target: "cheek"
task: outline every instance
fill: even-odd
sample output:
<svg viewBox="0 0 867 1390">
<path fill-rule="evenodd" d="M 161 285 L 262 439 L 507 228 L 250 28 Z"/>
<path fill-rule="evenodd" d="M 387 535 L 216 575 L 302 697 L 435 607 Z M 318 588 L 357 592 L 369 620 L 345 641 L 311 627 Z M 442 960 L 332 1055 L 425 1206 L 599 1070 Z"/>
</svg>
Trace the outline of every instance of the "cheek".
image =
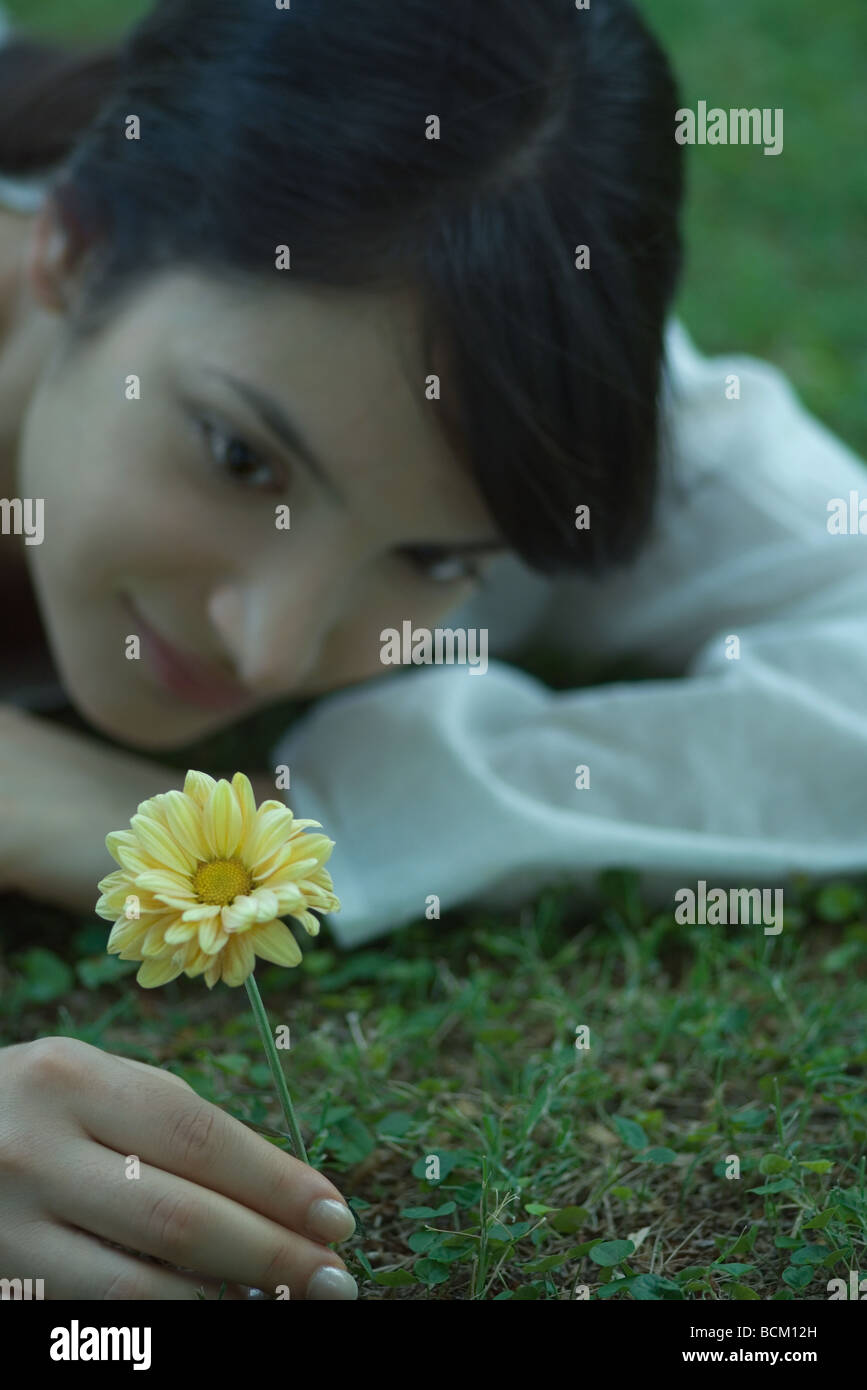
<svg viewBox="0 0 867 1390">
<path fill-rule="evenodd" d="M 341 684 L 382 676 L 394 671 L 393 665 L 384 665 L 381 660 L 382 645 L 381 634 L 384 629 L 394 628 L 400 631 L 403 621 L 410 620 L 415 628 L 434 628 L 445 625 L 445 621 L 474 589 L 472 584 L 443 586 L 441 591 L 421 581 L 410 581 L 402 588 L 395 577 L 391 587 L 379 586 L 378 592 L 335 627 L 327 642 L 315 672 L 311 674 L 311 688 L 315 681 L 318 690 L 331 689 Z"/>
<path fill-rule="evenodd" d="M 35 572 L 72 593 L 93 593 L 111 587 L 127 576 L 153 577 L 194 568 L 193 554 L 216 546 L 215 528 L 203 513 L 201 498 L 189 483 L 167 472 L 163 460 L 173 455 L 159 419 L 134 414 L 145 410 L 141 402 L 121 402 L 102 412 L 82 412 L 60 397 L 41 401 L 27 419 L 19 461 L 19 477 L 24 495 L 44 498 L 45 540 L 32 559 Z"/>
</svg>

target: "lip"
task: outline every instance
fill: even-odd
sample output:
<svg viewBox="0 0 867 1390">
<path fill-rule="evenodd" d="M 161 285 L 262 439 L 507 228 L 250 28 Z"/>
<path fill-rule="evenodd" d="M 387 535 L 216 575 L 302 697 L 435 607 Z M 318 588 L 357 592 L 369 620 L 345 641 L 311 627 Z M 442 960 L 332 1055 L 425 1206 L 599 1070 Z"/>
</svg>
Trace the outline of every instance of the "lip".
<svg viewBox="0 0 867 1390">
<path fill-rule="evenodd" d="M 209 709 L 236 710 L 252 704 L 251 691 L 227 678 L 224 672 L 213 665 L 179 649 L 170 643 L 146 621 L 131 599 L 124 597 L 124 603 L 136 626 L 135 631 L 139 636 L 152 669 L 162 685 L 178 698 L 190 704 Z"/>
</svg>

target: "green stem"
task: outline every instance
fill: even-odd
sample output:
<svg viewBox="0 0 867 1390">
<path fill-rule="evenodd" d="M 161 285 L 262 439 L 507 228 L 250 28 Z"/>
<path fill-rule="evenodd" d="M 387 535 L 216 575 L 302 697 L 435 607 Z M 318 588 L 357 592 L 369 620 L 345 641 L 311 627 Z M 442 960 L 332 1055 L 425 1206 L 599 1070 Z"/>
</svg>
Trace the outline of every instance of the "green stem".
<svg viewBox="0 0 867 1390">
<path fill-rule="evenodd" d="M 274 1080 L 291 1137 L 295 1156 L 305 1163 L 309 1161 L 295 1114 L 285 1076 L 282 1069 L 266 1012 L 252 972 L 244 982 L 272 1075 Z"/>
</svg>

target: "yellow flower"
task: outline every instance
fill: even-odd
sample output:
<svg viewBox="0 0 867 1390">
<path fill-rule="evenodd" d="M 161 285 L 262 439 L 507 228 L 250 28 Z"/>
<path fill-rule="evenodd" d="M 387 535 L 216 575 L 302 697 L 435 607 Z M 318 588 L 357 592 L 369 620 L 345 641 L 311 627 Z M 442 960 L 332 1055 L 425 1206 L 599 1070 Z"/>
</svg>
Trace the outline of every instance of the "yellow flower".
<svg viewBox="0 0 867 1390">
<path fill-rule="evenodd" d="M 124 960 L 143 960 L 136 979 L 145 989 L 162 985 L 184 973 L 191 978 L 203 974 L 210 989 L 222 978 L 230 986 L 240 986 L 254 970 L 256 956 L 283 966 L 297 966 L 303 956 L 290 930 L 278 917 L 292 915 L 312 937 L 319 932 L 319 922 L 309 909 L 330 913 L 341 908 L 325 867 L 335 843 L 324 835 L 303 834 L 310 827 L 322 828 L 317 821 L 297 820 L 282 802 L 268 799 L 257 809 L 250 779 L 237 772 L 230 783 L 193 770 L 187 773 L 183 792 L 173 790 L 140 803 L 127 831 L 112 832 L 105 838 L 108 850 L 121 867 L 100 881 L 96 913 L 114 923 L 106 949 Z"/>
</svg>

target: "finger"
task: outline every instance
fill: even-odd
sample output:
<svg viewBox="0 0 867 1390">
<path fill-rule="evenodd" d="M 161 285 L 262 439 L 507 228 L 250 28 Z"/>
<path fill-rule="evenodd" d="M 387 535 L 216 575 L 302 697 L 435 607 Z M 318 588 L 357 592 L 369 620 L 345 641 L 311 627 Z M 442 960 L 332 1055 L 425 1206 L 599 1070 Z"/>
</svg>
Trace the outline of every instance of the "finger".
<svg viewBox="0 0 867 1390">
<path fill-rule="evenodd" d="M 112 1054 L 115 1059 L 152 1075 L 155 1073 L 159 1076 L 164 1077 L 175 1082 L 189 1090 L 194 1089 L 189 1084 L 180 1077 L 173 1073 L 162 1068 L 143 1063 L 137 1060 Z"/>
<path fill-rule="evenodd" d="M 74 1113 L 92 1136 L 110 1150 L 138 1156 L 143 1162 L 218 1192 L 284 1227 L 324 1243 L 346 1239 L 355 1230 L 355 1221 L 337 1188 L 316 1170 L 276 1148 L 215 1105 L 201 1099 L 192 1089 L 168 1088 L 157 1074 L 143 1066 L 135 1087 L 135 1105 L 130 1105 L 130 1089 L 127 1079 L 128 1061 L 120 1071 L 107 1054 L 98 1053 L 91 1064 L 99 1073 L 100 1086 L 84 1088 L 75 1097 Z"/>
<path fill-rule="evenodd" d="M 218 1299 L 220 1283 L 165 1269 L 152 1261 L 112 1249 L 83 1231 L 42 1222 L 28 1232 L 27 1251 L 29 1267 L 54 1270 L 44 1281 L 45 1300 L 196 1300 L 198 1290 L 204 1292 L 205 1300 Z M 224 1301 L 238 1301 L 247 1298 L 247 1291 L 239 1287 L 227 1286 L 222 1295 Z"/>
<path fill-rule="evenodd" d="M 355 1297 L 355 1285 L 338 1256 L 307 1238 L 288 1232 L 276 1223 L 222 1195 L 149 1165 L 141 1164 L 138 1178 L 128 1178 L 126 1158 L 85 1138 L 66 1144 L 63 1169 L 43 1175 L 40 1194 L 44 1209 L 86 1231 L 202 1275 L 274 1293 L 278 1285 L 288 1286 L 291 1298 L 308 1298 L 311 1281 L 323 1265 L 333 1272 L 324 1277 L 346 1287 L 346 1297 Z"/>
</svg>

